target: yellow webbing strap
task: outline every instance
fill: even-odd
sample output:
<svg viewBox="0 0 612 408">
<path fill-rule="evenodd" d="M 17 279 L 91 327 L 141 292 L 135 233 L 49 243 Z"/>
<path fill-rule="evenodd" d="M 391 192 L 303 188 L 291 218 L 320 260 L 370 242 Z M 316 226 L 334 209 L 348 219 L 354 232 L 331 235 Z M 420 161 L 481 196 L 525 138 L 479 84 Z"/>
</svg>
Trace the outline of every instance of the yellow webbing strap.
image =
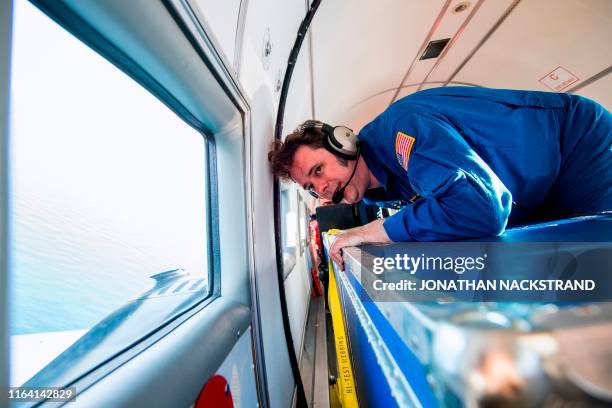
<svg viewBox="0 0 612 408">
<path fill-rule="evenodd" d="M 336 353 L 339 371 L 338 376 L 337 383 L 340 393 L 339 398 L 343 408 L 349 408 L 358 407 L 355 385 L 350 357 L 348 348 L 347 339 L 337 286 L 331 259 L 329 262 L 329 279 L 328 300 L 329 308 L 331 313 L 333 330 L 336 349 Z"/>
</svg>

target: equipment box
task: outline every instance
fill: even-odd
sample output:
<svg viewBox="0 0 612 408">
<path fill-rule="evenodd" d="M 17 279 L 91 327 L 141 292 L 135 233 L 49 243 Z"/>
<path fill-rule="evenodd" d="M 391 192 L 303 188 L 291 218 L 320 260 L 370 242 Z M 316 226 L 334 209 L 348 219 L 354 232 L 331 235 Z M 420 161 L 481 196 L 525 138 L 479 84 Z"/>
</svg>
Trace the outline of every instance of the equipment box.
<svg viewBox="0 0 612 408">
<path fill-rule="evenodd" d="M 412 247 L 422 256 L 422 243 L 404 243 L 374 247 L 348 248 L 344 253 L 345 271 L 332 270 L 341 306 L 358 398 L 361 406 L 569 406 L 604 406 L 612 403 L 612 301 L 591 301 L 588 296 L 569 300 L 552 297 L 537 301 L 524 300 L 519 294 L 515 300 L 505 297 L 503 301 L 482 301 L 483 297 L 471 291 L 471 302 L 453 292 L 434 291 L 426 301 L 412 301 L 398 293 L 402 290 L 387 290 L 384 295 L 373 295 L 371 285 L 380 275 L 374 271 L 365 253 L 410 253 Z M 590 277 L 601 277 L 599 299 L 604 300 L 611 290 L 612 216 L 602 215 L 561 221 L 508 230 L 503 236 L 487 240 L 487 244 L 555 244 L 550 248 L 580 248 L 581 254 L 563 266 L 559 279 L 575 278 L 570 272 L 585 269 Z M 549 262 L 545 245 L 538 255 L 518 256 L 521 265 L 529 263 L 523 274 L 542 276 L 543 262 Z M 327 233 L 324 238 L 326 249 L 333 243 L 333 235 Z M 586 255 L 596 257 L 585 263 Z"/>
</svg>

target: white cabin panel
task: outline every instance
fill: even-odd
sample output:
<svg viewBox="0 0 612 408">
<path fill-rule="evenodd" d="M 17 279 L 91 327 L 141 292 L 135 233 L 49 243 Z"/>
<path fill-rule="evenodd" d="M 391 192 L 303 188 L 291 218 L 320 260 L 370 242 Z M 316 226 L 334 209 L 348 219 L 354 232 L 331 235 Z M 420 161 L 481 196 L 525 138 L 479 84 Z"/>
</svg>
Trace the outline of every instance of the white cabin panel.
<svg viewBox="0 0 612 408">
<path fill-rule="evenodd" d="M 294 342 L 294 349 L 299 361 L 303 346 L 304 334 L 309 302 L 311 294 L 310 289 L 309 273 L 305 258 L 299 258 L 293 270 L 286 278 L 285 283 L 285 287 L 287 298 L 287 304 L 290 321 L 291 331 Z"/>
<path fill-rule="evenodd" d="M 299 26 L 306 13 L 306 6 L 304 0 L 257 0 L 249 1 L 244 31 L 243 48 L 243 59 L 240 65 L 240 76 L 244 85 L 248 89 L 258 88 L 262 85 L 272 89 L 277 104 L 290 51 L 296 38 Z M 259 63 L 265 75 L 265 81 L 255 80 L 248 71 L 254 69 L 253 65 Z M 300 54 L 307 52 L 307 44 L 304 45 Z M 246 48 L 251 48 L 247 53 Z M 272 111 L 276 112 L 276 106 Z"/>
<path fill-rule="evenodd" d="M 578 90 L 577 90 L 576 94 L 584 96 L 595 100 L 601 104 L 609 110 L 612 110 L 612 76 L 609 72 L 606 76 Z"/>
<path fill-rule="evenodd" d="M 487 34 L 503 17 L 503 16 L 517 0 L 497 0 L 495 1 L 483 1 L 477 9 L 478 2 L 472 2 L 471 6 L 464 10 L 459 12 L 453 10 L 452 13 L 465 15 L 465 25 L 464 29 L 456 33 L 454 41 L 449 44 L 445 55 L 441 55 L 440 61 L 435 69 L 429 77 L 427 82 L 431 82 L 433 86 L 441 86 L 453 76 L 453 74 L 478 46 L 483 39 Z M 472 17 L 470 19 L 470 13 L 474 13 Z M 426 85 L 422 89 L 427 89 Z M 407 94 L 402 91 L 402 95 Z"/>
<path fill-rule="evenodd" d="M 465 8 L 467 2 L 460 0 L 455 0 L 446 2 L 433 22 L 430 30 L 426 37 L 421 41 L 421 48 L 415 56 L 413 61 L 402 83 L 404 85 L 428 81 L 438 65 L 443 59 L 445 54 L 452 44 L 455 38 L 459 38 L 461 33 L 473 15 L 478 11 L 484 0 L 473 1 Z M 428 44 L 434 41 L 441 41 L 446 39 L 450 39 L 438 57 L 432 58 L 421 59 L 425 53 Z"/>
<path fill-rule="evenodd" d="M 539 1 L 522 1 L 512 12 L 507 19 L 466 65 L 457 76 L 457 81 L 476 82 L 481 86 L 552 91 L 539 81 L 558 67 L 562 67 L 580 79 L 571 86 L 577 85 L 608 67 L 612 58 L 612 48 L 609 43 L 612 36 L 612 26 L 610 16 L 612 12 L 612 1 L 568 0 L 562 2 L 554 0 L 541 0 Z"/>
<path fill-rule="evenodd" d="M 269 146 L 273 139 L 279 96 L 290 51 L 296 39 L 298 28 L 306 13 L 306 3 L 302 0 L 251 0 L 248 4 L 243 35 L 239 77 L 242 86 L 249 98 L 251 109 L 251 179 L 253 196 L 253 235 L 256 274 L 258 278 L 257 290 L 260 313 L 269 402 L 271 407 L 283 407 L 291 405 L 294 387 L 283 329 L 278 286 L 274 235 L 273 182 L 267 158 Z M 293 129 L 296 124 L 311 116 L 308 45 L 305 40 L 295 69 L 286 105 L 284 134 Z M 303 265 L 294 270 L 285 283 L 290 315 L 295 313 L 297 324 L 291 324 L 295 343 L 302 347 L 302 315 L 306 314 L 308 295 L 297 274 L 304 273 L 305 257 L 297 256 L 296 265 Z"/>
<path fill-rule="evenodd" d="M 314 42 L 313 55 L 315 90 L 315 112 L 319 119 L 332 122 L 351 106 L 379 92 L 398 87 L 445 3 L 441 0 L 431 1 L 427 0 L 411 1 L 386 0 L 373 2 L 368 0 L 350 1 L 335 0 L 321 3 L 312 25 Z"/>
<path fill-rule="evenodd" d="M 393 89 L 369 98 L 351 107 L 345 111 L 339 113 L 337 123 L 348 126 L 357 132 L 364 126 L 385 110 L 394 94 L 395 89 Z"/>
<path fill-rule="evenodd" d="M 309 45 L 310 40 L 308 34 L 304 41 L 296 62 L 288 92 L 283 123 L 283 137 L 293 130 L 304 121 L 313 118 L 312 106 L 313 106 L 311 77 Z"/>
<path fill-rule="evenodd" d="M 241 0 L 225 0 L 221 1 L 215 0 L 190 0 L 191 5 L 199 19 L 203 17 L 207 26 L 212 32 L 217 44 L 220 45 L 222 52 L 230 64 L 234 63 L 235 57 L 235 50 L 237 27 Z"/>
</svg>

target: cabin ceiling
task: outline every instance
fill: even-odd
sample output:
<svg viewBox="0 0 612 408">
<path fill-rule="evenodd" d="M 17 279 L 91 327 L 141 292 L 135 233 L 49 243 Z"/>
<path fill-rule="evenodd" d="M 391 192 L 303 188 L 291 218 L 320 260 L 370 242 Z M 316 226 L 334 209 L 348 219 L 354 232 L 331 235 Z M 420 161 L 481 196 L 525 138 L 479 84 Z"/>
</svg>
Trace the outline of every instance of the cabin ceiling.
<svg viewBox="0 0 612 408">
<path fill-rule="evenodd" d="M 551 91 L 551 87 L 595 98 L 610 110 L 612 106 L 612 82 L 611 78 L 612 52 L 609 42 L 612 37 L 612 0 L 383 0 L 322 1 L 312 26 L 314 97 L 315 117 L 327 122 L 348 125 L 358 130 L 386 108 L 392 101 L 421 89 L 445 85 L 473 85 L 489 87 Z M 451 38 L 439 58 L 419 60 L 428 41 Z"/>
</svg>

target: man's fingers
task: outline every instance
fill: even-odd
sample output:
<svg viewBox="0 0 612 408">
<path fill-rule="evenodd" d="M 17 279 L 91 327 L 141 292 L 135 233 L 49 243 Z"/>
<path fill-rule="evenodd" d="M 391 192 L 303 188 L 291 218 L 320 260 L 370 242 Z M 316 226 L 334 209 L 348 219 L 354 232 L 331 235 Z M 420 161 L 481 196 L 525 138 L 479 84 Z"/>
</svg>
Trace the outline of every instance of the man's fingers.
<svg viewBox="0 0 612 408">
<path fill-rule="evenodd" d="M 340 246 L 338 244 L 338 240 L 336 240 L 330 249 L 330 256 L 332 259 L 338 266 L 342 271 L 343 268 L 343 261 L 341 252 L 342 250 Z"/>
<path fill-rule="evenodd" d="M 343 270 L 344 268 L 344 264 L 342 256 L 341 249 L 336 255 L 336 262 L 340 270 Z"/>
<path fill-rule="evenodd" d="M 335 249 L 334 251 L 330 253 L 331 256 L 334 262 L 338 263 L 338 253 Z"/>
<path fill-rule="evenodd" d="M 343 270 L 344 269 L 343 265 L 343 261 L 341 257 L 340 258 L 336 257 L 335 256 L 334 261 L 339 269 L 339 270 Z"/>
<path fill-rule="evenodd" d="M 338 266 L 340 270 L 344 270 L 344 261 L 342 255 L 342 248 L 346 246 L 347 241 L 346 232 L 343 232 L 337 236 L 330 248 L 330 256 Z"/>
</svg>

